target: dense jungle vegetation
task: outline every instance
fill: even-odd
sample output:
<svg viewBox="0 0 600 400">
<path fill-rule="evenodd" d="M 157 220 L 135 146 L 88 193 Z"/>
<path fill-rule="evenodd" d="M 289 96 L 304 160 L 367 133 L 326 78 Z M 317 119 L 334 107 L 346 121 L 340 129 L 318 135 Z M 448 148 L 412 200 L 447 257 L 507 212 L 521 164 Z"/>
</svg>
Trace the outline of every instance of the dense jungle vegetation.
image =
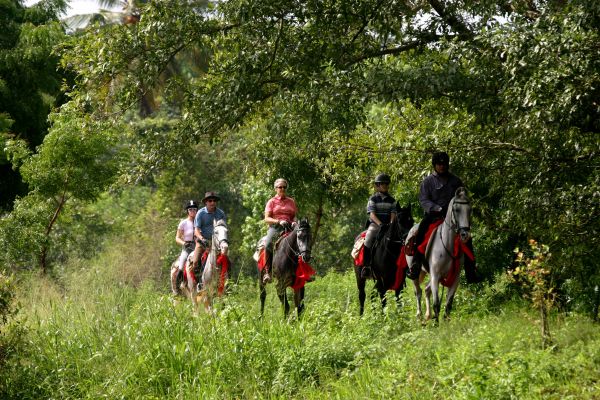
<svg viewBox="0 0 600 400">
<path fill-rule="evenodd" d="M 599 286 L 600 116 L 600 3 L 589 0 L 474 1 L 468 0 L 253 1 L 129 1 L 120 23 L 97 16 L 87 27 L 69 33 L 59 17 L 67 4 L 62 0 L 46 0 L 26 8 L 20 0 L 0 0 L 0 309 L 0 398 L 431 398 L 600 398 Z M 466 183 L 473 205 L 473 234 L 477 260 L 486 282 L 459 287 L 452 319 L 434 327 L 416 321 L 413 289 L 405 289 L 400 305 L 392 301 L 382 314 L 377 303 L 360 318 L 349 250 L 366 217 L 365 208 L 375 174 L 385 172 L 392 176 L 391 192 L 403 206 L 411 204 L 417 221 L 422 215 L 417 199 L 419 182 L 431 171 L 431 154 L 438 149 L 450 153 L 452 170 Z M 302 319 L 283 320 L 279 303 L 270 286 L 267 314 L 259 319 L 254 245 L 267 228 L 262 220 L 265 201 L 273 195 L 272 181 L 285 176 L 302 215 L 309 217 L 314 231 L 313 263 L 319 277 L 306 287 L 306 312 Z M 189 303 L 169 298 L 169 266 L 179 252 L 173 237 L 187 199 L 200 199 L 206 190 L 218 191 L 229 220 L 233 269 L 227 296 L 218 302 L 216 315 L 193 315 Z"/>
</svg>

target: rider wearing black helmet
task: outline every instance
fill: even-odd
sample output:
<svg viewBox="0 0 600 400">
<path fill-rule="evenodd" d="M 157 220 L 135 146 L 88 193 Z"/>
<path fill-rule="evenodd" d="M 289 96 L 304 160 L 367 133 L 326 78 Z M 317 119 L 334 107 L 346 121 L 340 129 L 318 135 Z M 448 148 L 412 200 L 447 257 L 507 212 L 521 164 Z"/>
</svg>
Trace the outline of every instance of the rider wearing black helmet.
<svg viewBox="0 0 600 400">
<path fill-rule="evenodd" d="M 376 237 L 380 229 L 382 224 L 387 224 L 393 222 L 397 215 L 397 202 L 388 192 L 389 186 L 391 182 L 390 176 L 381 172 L 375 177 L 374 182 L 376 192 L 369 199 L 367 206 L 367 212 L 369 215 L 368 226 L 364 244 L 363 257 L 363 269 L 362 273 L 366 275 L 370 275 L 371 252 L 371 248 Z"/>
<path fill-rule="evenodd" d="M 432 157 L 432 165 L 435 171 L 425 178 L 420 186 L 419 201 L 425 213 L 424 217 L 420 223 L 414 244 L 416 248 L 423 241 L 425 235 L 432 223 L 445 217 L 448 206 L 458 188 L 465 186 L 460 178 L 449 172 L 449 155 L 445 152 L 435 152 Z M 413 259 L 409 269 L 408 276 L 411 280 L 419 277 L 422 263 L 424 259 L 424 255 L 415 248 Z M 481 281 L 481 277 L 477 273 L 474 263 L 467 257 L 465 257 L 465 271 L 468 283 L 475 283 Z M 472 249 L 472 243 L 470 240 L 467 245 Z"/>
<path fill-rule="evenodd" d="M 198 210 L 198 204 L 193 200 L 191 200 L 186 203 L 185 209 L 188 217 L 179 222 L 176 234 L 176 243 L 183 247 L 178 260 L 177 266 L 172 268 L 171 273 L 171 283 L 173 295 L 179 294 L 179 289 L 177 286 L 177 278 L 178 274 L 183 273 L 185 262 L 189 254 L 194 251 L 195 244 L 194 243 L 194 219 Z"/>
</svg>

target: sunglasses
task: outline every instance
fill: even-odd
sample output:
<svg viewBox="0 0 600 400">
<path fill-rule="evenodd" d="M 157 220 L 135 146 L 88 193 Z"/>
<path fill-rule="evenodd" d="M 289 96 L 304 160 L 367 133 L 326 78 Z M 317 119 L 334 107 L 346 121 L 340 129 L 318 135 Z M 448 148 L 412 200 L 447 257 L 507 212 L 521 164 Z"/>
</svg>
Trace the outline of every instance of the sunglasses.
<svg viewBox="0 0 600 400">
<path fill-rule="evenodd" d="M 217 202 L 217 200 L 215 199 L 207 199 L 206 202 Z"/>
<path fill-rule="evenodd" d="M 278 189 L 287 189 L 287 186 L 277 186 L 279 187 L 275 187 Z"/>
<path fill-rule="evenodd" d="M 188 211 L 196 212 L 199 210 L 196 208 L 188 208 Z"/>
</svg>

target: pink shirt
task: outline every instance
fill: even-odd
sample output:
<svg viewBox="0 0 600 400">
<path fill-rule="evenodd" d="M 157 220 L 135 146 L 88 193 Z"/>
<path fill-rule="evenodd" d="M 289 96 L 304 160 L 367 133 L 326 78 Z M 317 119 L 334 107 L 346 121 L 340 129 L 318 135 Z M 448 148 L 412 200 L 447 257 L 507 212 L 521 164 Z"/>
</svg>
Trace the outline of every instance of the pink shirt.
<svg viewBox="0 0 600 400">
<path fill-rule="evenodd" d="M 293 198 L 287 196 L 283 198 L 279 196 L 275 196 L 267 202 L 265 209 L 265 214 L 274 218 L 278 220 L 284 220 L 290 222 L 290 223 L 294 221 L 297 211 L 297 207 L 295 202 Z"/>
</svg>

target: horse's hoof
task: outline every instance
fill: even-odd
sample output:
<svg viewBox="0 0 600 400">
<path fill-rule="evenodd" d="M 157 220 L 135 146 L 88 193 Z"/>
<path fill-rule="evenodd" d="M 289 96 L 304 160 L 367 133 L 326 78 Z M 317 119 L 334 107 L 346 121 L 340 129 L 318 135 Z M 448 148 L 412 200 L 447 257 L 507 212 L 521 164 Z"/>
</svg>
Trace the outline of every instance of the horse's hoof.
<svg viewBox="0 0 600 400">
<path fill-rule="evenodd" d="M 266 272 L 263 278 L 263 282 L 264 284 L 269 283 L 272 281 L 271 276 L 267 273 Z"/>
</svg>

